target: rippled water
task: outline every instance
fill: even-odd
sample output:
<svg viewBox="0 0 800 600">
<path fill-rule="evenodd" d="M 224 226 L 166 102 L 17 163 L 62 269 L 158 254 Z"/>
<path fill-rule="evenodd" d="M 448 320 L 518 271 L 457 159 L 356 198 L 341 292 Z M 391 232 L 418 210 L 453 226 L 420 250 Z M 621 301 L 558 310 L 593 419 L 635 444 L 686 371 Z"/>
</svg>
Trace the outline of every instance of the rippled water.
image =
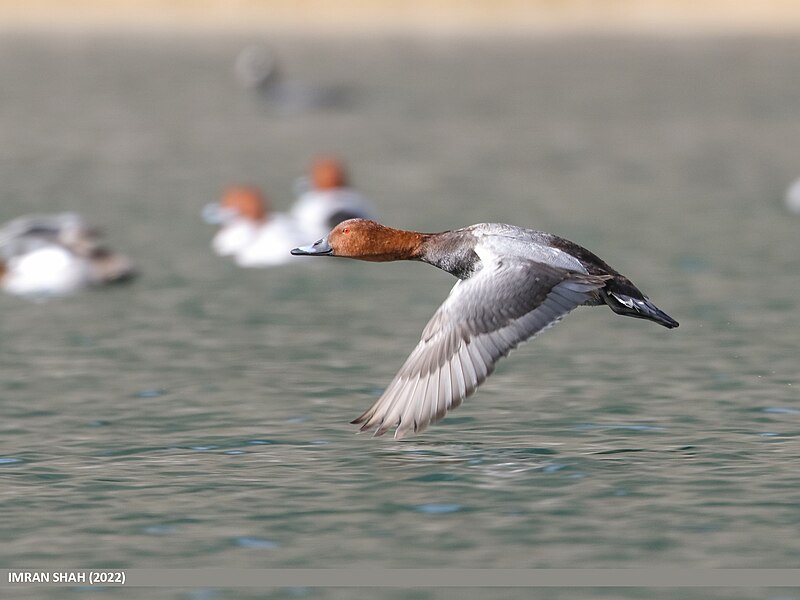
<svg viewBox="0 0 800 600">
<path fill-rule="evenodd" d="M 780 195 L 800 171 L 800 41 L 785 39 L 545 39 L 537 41 L 277 40 L 287 77 L 299 85 L 344 89 L 349 104 L 321 110 L 287 110 L 235 85 L 231 64 L 245 38 L 6 38 L 0 41 L 1 221 L 33 211 L 76 209 L 104 227 L 113 243 L 136 258 L 144 275 L 133 286 L 37 304 L 0 296 L 0 344 L 2 561 L 8 567 L 458 567 L 549 568 L 665 566 L 690 567 L 795 567 L 800 559 L 798 297 L 800 218 L 785 213 Z M 593 249 L 633 280 L 682 324 L 675 332 L 598 309 L 582 309 L 507 359 L 474 398 L 423 435 L 404 442 L 357 436 L 349 422 L 375 399 L 400 365 L 454 280 L 429 266 L 319 260 L 268 271 L 242 271 L 211 254 L 199 210 L 232 181 L 263 184 L 279 207 L 290 204 L 292 181 L 317 152 L 339 152 L 389 225 L 436 231 L 481 221 L 503 221 L 557 232 Z M 509 590 L 491 592 L 497 598 L 797 598 L 774 590 Z M 275 590 L 273 598 L 373 598 L 376 590 L 308 590 Z M 264 597 L 264 591 L 161 590 L 161 597 L 199 599 Z M 488 591 L 383 590 L 388 598 L 483 598 Z M 86 590 L 18 590 L 17 597 L 75 597 Z M 153 591 L 127 589 L 124 597 L 153 597 Z"/>
</svg>

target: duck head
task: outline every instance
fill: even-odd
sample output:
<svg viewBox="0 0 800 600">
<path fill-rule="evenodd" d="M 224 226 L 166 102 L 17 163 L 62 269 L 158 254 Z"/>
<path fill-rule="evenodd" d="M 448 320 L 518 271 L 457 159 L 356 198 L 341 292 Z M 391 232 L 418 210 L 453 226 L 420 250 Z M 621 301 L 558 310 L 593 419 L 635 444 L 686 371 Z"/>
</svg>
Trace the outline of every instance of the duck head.
<svg viewBox="0 0 800 600">
<path fill-rule="evenodd" d="M 266 196 L 256 186 L 240 185 L 226 189 L 219 203 L 209 204 L 203 209 L 203 216 L 206 221 L 212 224 L 224 225 L 236 219 L 244 219 L 258 223 L 265 221 L 270 213 L 270 205 Z"/>
<path fill-rule="evenodd" d="M 311 182 L 314 189 L 321 190 L 331 190 L 348 187 L 349 183 L 348 175 L 344 165 L 337 157 L 318 157 L 311 166 Z"/>
<path fill-rule="evenodd" d="M 358 218 L 346 220 L 340 223 L 325 237 L 309 245 L 292 249 L 291 254 L 299 256 L 329 256 L 344 257 L 368 261 L 381 262 L 399 260 L 413 260 L 418 258 L 422 244 L 427 234 L 390 228 L 371 220 Z"/>
</svg>

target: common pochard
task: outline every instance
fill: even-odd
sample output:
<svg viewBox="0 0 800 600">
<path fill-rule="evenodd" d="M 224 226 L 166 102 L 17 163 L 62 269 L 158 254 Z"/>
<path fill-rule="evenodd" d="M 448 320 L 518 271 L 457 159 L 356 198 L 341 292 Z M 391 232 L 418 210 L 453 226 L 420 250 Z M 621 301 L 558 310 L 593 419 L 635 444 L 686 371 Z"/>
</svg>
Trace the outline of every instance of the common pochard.
<svg viewBox="0 0 800 600">
<path fill-rule="evenodd" d="M 242 267 L 265 267 L 281 265 L 293 260 L 290 251 L 303 238 L 300 229 L 292 218 L 284 214 L 272 211 L 268 198 L 257 188 L 253 186 L 241 185 L 228 188 L 224 193 L 220 203 L 207 205 L 203 211 L 204 218 L 208 223 L 220 225 L 220 229 L 213 238 L 212 247 L 218 255 L 234 257 L 235 263 Z"/>
<path fill-rule="evenodd" d="M 332 157 L 320 157 L 313 162 L 308 180 L 303 178 L 298 186 L 299 196 L 291 211 L 291 215 L 300 227 L 307 239 L 315 239 L 323 236 L 339 223 L 350 218 L 374 218 L 374 212 L 365 198 L 351 186 L 346 168 L 339 159 Z"/>
<path fill-rule="evenodd" d="M 588 250 L 568 240 L 547 233 L 505 224 L 482 223 L 460 229 L 431 234 L 393 229 L 370 220 L 356 219 L 340 223 L 325 237 L 311 245 L 292 250 L 295 255 L 347 257 L 367 261 L 413 260 L 429 263 L 459 278 L 454 287 L 423 330 L 422 339 L 378 400 L 352 423 L 361 424 L 361 431 L 374 429 L 377 436 L 395 427 L 395 438 L 421 431 L 459 405 L 491 374 L 497 361 L 521 343 L 554 324 L 579 305 L 606 305 L 617 314 L 653 321 L 670 329 L 679 323 L 655 306 L 631 281 Z"/>
</svg>

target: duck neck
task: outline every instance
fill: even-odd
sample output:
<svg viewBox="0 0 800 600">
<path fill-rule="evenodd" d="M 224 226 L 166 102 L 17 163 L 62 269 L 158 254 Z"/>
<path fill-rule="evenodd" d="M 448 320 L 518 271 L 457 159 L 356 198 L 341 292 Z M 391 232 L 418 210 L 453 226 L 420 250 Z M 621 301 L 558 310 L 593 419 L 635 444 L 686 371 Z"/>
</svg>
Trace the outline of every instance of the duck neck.
<svg viewBox="0 0 800 600">
<path fill-rule="evenodd" d="M 416 259 L 427 263 L 451 274 L 460 279 L 467 279 L 477 272 L 481 267 L 480 259 L 474 250 L 473 238 L 462 230 L 455 230 L 436 234 L 424 234 L 425 238 L 422 242 Z"/>
<path fill-rule="evenodd" d="M 380 236 L 379 240 L 374 240 L 370 242 L 368 251 L 360 253 L 357 257 L 363 260 L 379 262 L 406 260 L 421 260 L 421 256 L 426 240 L 431 235 L 412 231 L 394 229 L 382 226 L 384 230 Z"/>
</svg>

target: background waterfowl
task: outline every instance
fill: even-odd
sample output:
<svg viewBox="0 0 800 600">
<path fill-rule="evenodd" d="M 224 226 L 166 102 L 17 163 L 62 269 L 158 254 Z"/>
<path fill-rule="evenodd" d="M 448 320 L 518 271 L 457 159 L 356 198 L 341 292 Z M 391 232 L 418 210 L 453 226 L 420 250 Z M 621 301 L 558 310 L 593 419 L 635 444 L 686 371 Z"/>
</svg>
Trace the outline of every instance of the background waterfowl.
<svg viewBox="0 0 800 600">
<path fill-rule="evenodd" d="M 0 286 L 6 292 L 17 295 L 34 296 L 65 295 L 86 287 L 113 284 L 128 281 L 135 276 L 136 272 L 129 258 L 113 251 L 105 244 L 99 230 L 90 226 L 76 213 L 60 213 L 61 214 L 27 215 L 10 221 L 0 229 L 0 261 L 3 265 L 0 275 Z"/>
<path fill-rule="evenodd" d="M 343 109 L 352 103 L 352 94 L 343 85 L 299 80 L 285 74 L 278 52 L 273 46 L 263 43 L 254 43 L 246 46 L 240 50 L 235 59 L 234 72 L 237 82 L 244 88 L 257 92 L 268 107 L 280 113 L 289 113 L 293 114 Z"/>
<path fill-rule="evenodd" d="M 785 204 L 789 211 L 796 214 L 800 214 L 800 178 L 798 178 L 790 185 L 785 194 L 785 199 L 784 197 Z"/>
<path fill-rule="evenodd" d="M 298 198 L 291 210 L 291 214 L 309 240 L 324 236 L 339 223 L 350 218 L 375 218 L 375 212 L 364 196 L 352 187 L 347 169 L 341 160 L 332 156 L 320 156 L 312 162 L 309 176 L 301 178 L 295 186 Z"/>
<path fill-rule="evenodd" d="M 220 225 L 220 229 L 212 240 L 212 248 L 218 255 L 233 257 L 237 265 L 244 267 L 267 267 L 281 265 L 292 260 L 290 251 L 302 237 L 300 229 L 291 217 L 279 212 L 273 211 L 268 197 L 255 186 L 245 185 L 231 186 L 225 190 L 219 203 L 207 205 L 203 211 L 204 218 L 208 223 Z"/>
</svg>

